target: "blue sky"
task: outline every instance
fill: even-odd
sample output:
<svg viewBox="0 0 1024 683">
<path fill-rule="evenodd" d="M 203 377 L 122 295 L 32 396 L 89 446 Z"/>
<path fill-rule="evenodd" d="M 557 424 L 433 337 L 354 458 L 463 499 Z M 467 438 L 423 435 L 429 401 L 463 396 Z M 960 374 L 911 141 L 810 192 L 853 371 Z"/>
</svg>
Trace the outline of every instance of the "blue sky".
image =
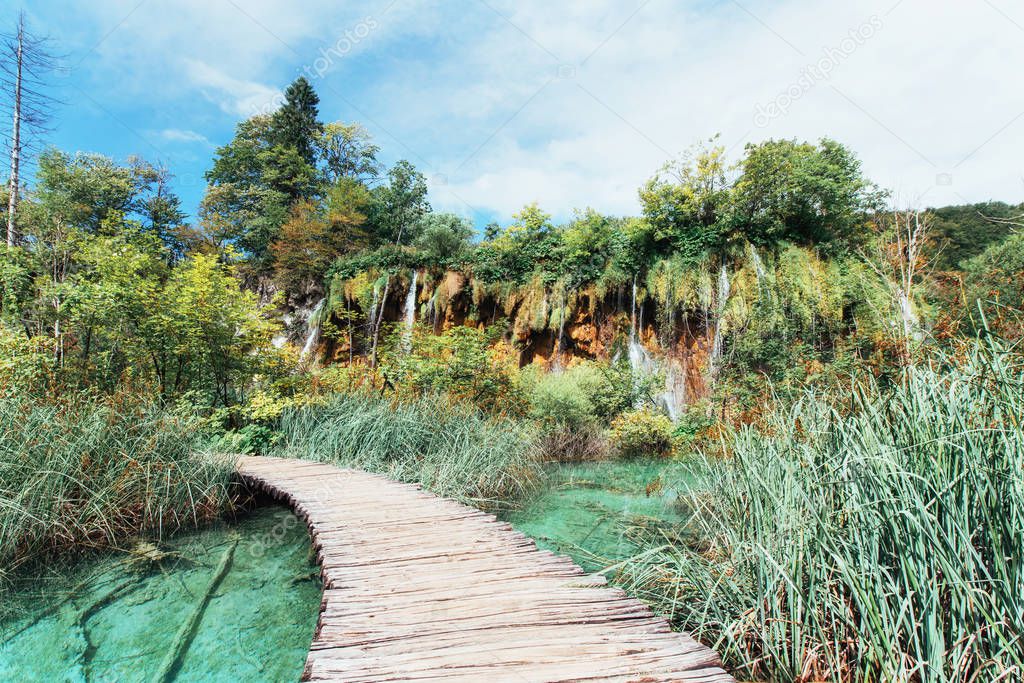
<svg viewBox="0 0 1024 683">
<path fill-rule="evenodd" d="M 122 160 L 133 153 L 165 164 L 177 175 L 176 188 L 194 216 L 215 147 L 229 141 L 238 120 L 274 107 L 284 86 L 305 72 L 321 95 L 323 119 L 362 122 L 376 138 L 388 163 L 406 157 L 429 176 L 433 206 L 470 216 L 477 225 L 507 218 L 532 200 L 561 219 L 586 206 L 618 215 L 637 212 L 636 188 L 668 159 L 716 133 L 736 158 L 745 144 L 772 137 L 835 138 L 853 147 L 873 180 L 892 190 L 901 207 L 993 200 L 1024 201 L 1024 96 L 1018 82 L 1024 67 L 1024 7 L 1014 0 L 850 0 L 841 4 L 799 0 L 381 0 L 372 2 L 232 0 L 39 0 L 19 6 L 17 0 L 0 8 L 0 23 L 9 28 L 23 6 L 32 31 L 50 34 L 71 70 L 55 84 L 66 105 L 59 110 L 49 142 L 63 149 L 101 152 Z"/>
</svg>

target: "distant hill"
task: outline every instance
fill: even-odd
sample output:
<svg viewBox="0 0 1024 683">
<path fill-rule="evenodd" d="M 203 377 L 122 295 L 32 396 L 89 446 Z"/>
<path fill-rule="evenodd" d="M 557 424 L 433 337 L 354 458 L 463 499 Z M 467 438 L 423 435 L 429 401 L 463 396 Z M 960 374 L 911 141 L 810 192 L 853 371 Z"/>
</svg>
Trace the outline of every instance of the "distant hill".
<svg viewBox="0 0 1024 683">
<path fill-rule="evenodd" d="M 932 226 L 937 254 L 932 264 L 939 270 L 960 270 L 965 261 L 980 254 L 988 247 L 1004 240 L 1013 230 L 1013 226 L 988 219 L 1006 219 L 1024 215 L 1024 204 L 1012 205 L 1002 202 L 989 202 L 984 203 L 928 209 L 933 218 Z"/>
</svg>

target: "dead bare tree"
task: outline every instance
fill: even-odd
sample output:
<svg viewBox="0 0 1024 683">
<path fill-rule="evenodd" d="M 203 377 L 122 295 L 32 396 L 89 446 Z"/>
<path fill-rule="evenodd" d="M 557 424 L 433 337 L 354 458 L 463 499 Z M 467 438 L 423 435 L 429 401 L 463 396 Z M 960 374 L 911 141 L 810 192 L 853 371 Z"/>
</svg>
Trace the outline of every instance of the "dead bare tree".
<svg viewBox="0 0 1024 683">
<path fill-rule="evenodd" d="M 47 93 L 47 78 L 58 70 L 58 60 L 49 50 L 49 39 L 32 36 L 26 31 L 24 12 L 19 15 L 16 31 L 4 37 L 0 46 L 0 89 L 4 93 L 2 108 L 11 116 L 12 126 L 7 142 L 10 149 L 9 195 L 6 220 L 7 246 L 14 246 L 18 241 L 17 222 L 21 174 L 28 155 L 38 150 L 41 138 L 49 131 L 50 112 L 59 101 Z"/>
<path fill-rule="evenodd" d="M 915 210 L 895 211 L 881 219 L 882 238 L 877 246 L 878 251 L 874 256 L 865 254 L 865 261 L 890 291 L 892 305 L 897 319 L 892 324 L 897 329 L 902 354 L 905 362 L 910 360 L 913 349 L 924 336 L 920 318 L 914 300 L 927 264 L 925 249 L 930 238 L 930 223 L 928 214 Z"/>
</svg>

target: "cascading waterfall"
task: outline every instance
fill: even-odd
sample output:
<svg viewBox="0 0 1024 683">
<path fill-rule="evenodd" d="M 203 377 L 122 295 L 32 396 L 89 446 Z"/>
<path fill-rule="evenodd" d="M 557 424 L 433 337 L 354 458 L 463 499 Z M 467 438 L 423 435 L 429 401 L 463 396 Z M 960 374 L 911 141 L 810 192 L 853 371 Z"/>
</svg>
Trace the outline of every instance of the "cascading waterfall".
<svg viewBox="0 0 1024 683">
<path fill-rule="evenodd" d="M 557 310 L 559 314 L 559 323 L 557 335 L 555 339 L 554 347 L 552 356 L 552 370 L 556 372 L 560 372 L 564 369 L 561 357 L 563 348 L 564 338 L 565 323 L 567 315 L 566 296 L 564 290 L 560 297 L 559 304 Z"/>
<path fill-rule="evenodd" d="M 427 308 L 429 312 L 431 327 L 435 334 L 438 332 L 438 325 L 440 318 L 438 308 L 438 300 L 441 288 L 437 287 L 427 304 Z"/>
<path fill-rule="evenodd" d="M 756 247 L 752 244 L 748 244 L 748 249 L 750 256 L 750 261 L 754 267 L 757 283 L 761 296 L 765 297 L 767 301 L 771 301 L 771 291 L 770 287 L 765 286 L 766 270 L 762 259 Z"/>
<path fill-rule="evenodd" d="M 661 366 L 650 354 L 643 345 L 641 340 L 643 325 L 643 306 L 637 306 L 637 286 L 634 278 L 631 309 L 631 325 L 628 349 L 628 359 L 632 371 L 636 377 L 652 376 L 660 372 Z M 669 360 L 666 364 L 665 373 L 665 390 L 655 397 L 655 401 L 668 415 L 674 421 L 678 418 L 680 407 L 685 401 L 685 388 L 681 391 L 677 385 L 680 379 L 673 362 Z"/>
<path fill-rule="evenodd" d="M 711 355 L 709 363 L 710 376 L 713 380 L 718 375 L 719 365 L 723 350 L 723 319 L 727 302 L 730 295 L 731 282 L 725 262 L 721 266 L 718 284 L 716 307 L 715 331 L 714 335 Z"/>
<path fill-rule="evenodd" d="M 750 258 L 755 270 L 755 273 L 758 285 L 761 285 L 766 276 L 766 270 L 762 259 L 756 247 L 752 244 L 748 244 L 748 248 L 750 253 Z"/>
<path fill-rule="evenodd" d="M 415 323 L 418 275 L 418 271 L 412 270 L 411 284 L 404 305 L 404 322 L 403 347 L 407 353 L 412 350 L 412 342 L 413 330 Z"/>
<path fill-rule="evenodd" d="M 307 333 L 305 342 L 302 350 L 300 354 L 300 360 L 305 360 L 311 353 L 316 346 L 319 340 L 321 326 L 320 315 L 326 302 L 326 298 L 322 298 L 316 305 L 307 319 Z"/>
</svg>

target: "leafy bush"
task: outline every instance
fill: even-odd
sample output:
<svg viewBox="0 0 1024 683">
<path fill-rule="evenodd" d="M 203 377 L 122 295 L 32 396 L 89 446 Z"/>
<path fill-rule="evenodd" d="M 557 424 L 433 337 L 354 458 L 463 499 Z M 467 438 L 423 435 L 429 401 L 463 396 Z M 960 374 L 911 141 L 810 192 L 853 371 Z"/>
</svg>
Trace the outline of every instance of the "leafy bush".
<svg viewBox="0 0 1024 683">
<path fill-rule="evenodd" d="M 623 414 L 612 422 L 610 439 L 612 446 L 619 456 L 625 458 L 637 458 L 649 456 L 666 457 L 673 453 L 673 423 L 668 417 L 647 408 Z"/>
<path fill-rule="evenodd" d="M 693 545 L 679 544 L 633 561 L 621 577 L 626 588 L 660 605 L 679 625 L 716 647 L 740 677 L 770 680 L 923 681 L 1017 680 L 1024 667 L 1024 412 L 1024 360 L 997 350 L 976 350 L 965 360 L 938 358 L 933 365 L 906 368 L 899 384 L 884 388 L 869 381 L 834 406 L 811 393 L 791 408 L 777 410 L 764 432 L 745 427 L 735 437 L 731 459 L 706 463 L 703 486 L 694 488 L 688 504 Z"/>
<path fill-rule="evenodd" d="M 979 329 L 988 328 L 1009 339 L 1024 339 L 1024 232 L 1018 232 L 1011 235 L 1005 240 L 990 247 L 978 256 L 968 261 L 966 267 L 969 286 L 967 297 L 972 307 L 979 305 L 985 317 L 976 324 Z"/>
<path fill-rule="evenodd" d="M 653 383 L 657 378 L 637 381 L 627 363 L 611 363 L 583 362 L 561 372 L 551 373 L 540 373 L 532 367 L 523 373 L 522 384 L 527 394 L 531 409 L 531 416 L 545 423 L 580 427 L 600 421 L 608 421 L 637 404 L 651 393 Z"/>
<path fill-rule="evenodd" d="M 530 416 L 550 427 L 578 429 L 594 423 L 597 416 L 592 394 L 581 380 L 581 372 L 575 369 L 561 373 L 543 373 L 529 389 Z"/>
<path fill-rule="evenodd" d="M 495 331 L 463 326 L 456 326 L 439 336 L 416 328 L 410 349 L 402 337 L 403 331 L 395 334 L 382 361 L 383 372 L 395 389 L 407 396 L 445 395 L 491 410 L 506 409 L 512 401 L 510 368 L 504 366 L 492 353 Z"/>
</svg>

